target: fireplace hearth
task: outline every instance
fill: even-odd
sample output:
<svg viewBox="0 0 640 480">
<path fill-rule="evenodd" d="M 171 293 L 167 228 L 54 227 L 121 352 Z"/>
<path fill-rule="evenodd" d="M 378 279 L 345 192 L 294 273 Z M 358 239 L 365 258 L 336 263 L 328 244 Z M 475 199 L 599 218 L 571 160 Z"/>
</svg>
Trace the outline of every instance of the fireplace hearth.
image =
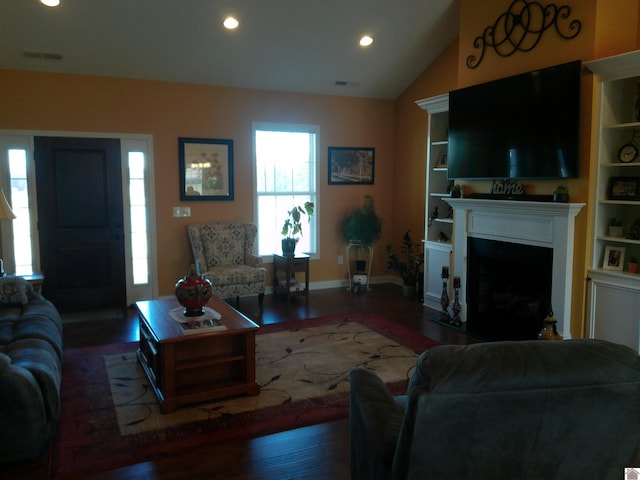
<svg viewBox="0 0 640 480">
<path fill-rule="evenodd" d="M 526 291 L 518 284 L 497 289 L 491 294 L 493 302 L 506 303 L 509 296 L 520 295 L 516 302 L 521 308 L 511 313 L 503 315 L 504 319 L 487 331 L 480 330 L 479 336 L 504 335 L 533 335 L 535 331 L 533 326 L 518 328 L 512 327 L 514 316 L 522 317 L 535 316 L 539 322 L 536 328 L 540 329 L 549 307 L 553 308 L 559 331 L 566 339 L 570 339 L 574 233 L 575 217 L 585 205 L 581 203 L 562 203 L 461 198 L 457 199 L 445 199 L 455 210 L 453 261 L 453 275 L 460 276 L 463 287 L 461 319 L 467 324 L 467 329 L 475 329 L 477 325 L 473 316 L 469 317 L 471 303 L 488 303 L 486 288 L 474 294 L 470 293 L 477 285 L 469 285 L 469 269 L 473 262 L 474 251 L 470 251 L 469 239 L 480 239 L 532 247 L 540 247 L 551 252 L 551 293 Z M 485 276 L 502 278 L 506 276 L 526 276 L 531 266 L 520 267 L 512 260 L 504 260 L 505 269 L 500 271 L 495 261 L 484 267 Z M 533 283 L 540 286 L 549 284 L 548 272 L 530 274 L 537 279 Z M 528 262 L 525 255 L 516 254 L 516 258 Z M 490 273 L 490 268 L 495 268 L 498 273 Z M 494 304 L 493 313 L 497 311 Z"/>
<path fill-rule="evenodd" d="M 488 340 L 526 340 L 535 339 L 543 325 L 543 321 L 551 305 L 553 250 L 549 248 L 470 237 L 468 241 L 467 304 L 467 332 Z"/>
</svg>

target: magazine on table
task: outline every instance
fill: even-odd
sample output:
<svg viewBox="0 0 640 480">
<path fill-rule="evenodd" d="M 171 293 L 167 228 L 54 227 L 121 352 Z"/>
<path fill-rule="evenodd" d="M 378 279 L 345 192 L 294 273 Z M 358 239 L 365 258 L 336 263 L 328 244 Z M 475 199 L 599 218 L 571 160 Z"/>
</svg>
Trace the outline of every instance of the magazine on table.
<svg viewBox="0 0 640 480">
<path fill-rule="evenodd" d="M 177 307 L 169 311 L 170 316 L 178 323 L 185 335 L 191 334 L 226 330 L 227 327 L 222 323 L 220 313 L 208 307 L 204 307 L 204 314 L 199 316 L 184 316 L 184 307 Z"/>
</svg>

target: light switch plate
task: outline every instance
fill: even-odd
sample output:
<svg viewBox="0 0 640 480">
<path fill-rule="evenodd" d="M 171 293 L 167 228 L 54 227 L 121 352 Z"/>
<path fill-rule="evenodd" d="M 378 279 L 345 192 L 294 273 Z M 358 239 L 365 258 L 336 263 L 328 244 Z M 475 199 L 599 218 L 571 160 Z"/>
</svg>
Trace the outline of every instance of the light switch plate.
<svg viewBox="0 0 640 480">
<path fill-rule="evenodd" d="M 173 207 L 173 217 L 176 218 L 191 217 L 191 211 L 190 207 Z"/>
</svg>

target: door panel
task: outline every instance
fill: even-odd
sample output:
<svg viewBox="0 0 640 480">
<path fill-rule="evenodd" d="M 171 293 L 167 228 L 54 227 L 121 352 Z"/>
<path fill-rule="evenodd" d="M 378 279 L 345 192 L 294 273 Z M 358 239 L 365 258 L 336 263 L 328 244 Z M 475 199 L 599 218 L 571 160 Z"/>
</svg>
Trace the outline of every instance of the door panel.
<svg viewBox="0 0 640 480">
<path fill-rule="evenodd" d="M 41 265 L 46 278 L 42 293 L 55 304 L 61 312 L 125 306 L 126 299 L 120 146 L 118 139 L 35 137 L 36 180 L 38 207 Z"/>
</svg>

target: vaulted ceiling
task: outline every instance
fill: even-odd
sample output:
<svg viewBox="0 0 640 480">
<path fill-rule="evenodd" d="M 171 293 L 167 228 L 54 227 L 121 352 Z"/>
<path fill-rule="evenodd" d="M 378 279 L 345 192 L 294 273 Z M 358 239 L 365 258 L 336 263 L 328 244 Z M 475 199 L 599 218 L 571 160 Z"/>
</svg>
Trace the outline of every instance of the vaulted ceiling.
<svg viewBox="0 0 640 480">
<path fill-rule="evenodd" d="M 0 68 L 108 76 L 281 91 L 389 99 L 395 99 L 458 35 L 458 0 L 61 0 L 60 6 L 53 8 L 44 6 L 37 0 L 1 0 L 0 5 Z M 241 23 L 237 29 L 230 31 L 223 28 L 222 21 L 228 15 L 234 15 Z M 365 48 L 357 43 L 364 34 L 372 36 L 375 43 Z"/>
</svg>

